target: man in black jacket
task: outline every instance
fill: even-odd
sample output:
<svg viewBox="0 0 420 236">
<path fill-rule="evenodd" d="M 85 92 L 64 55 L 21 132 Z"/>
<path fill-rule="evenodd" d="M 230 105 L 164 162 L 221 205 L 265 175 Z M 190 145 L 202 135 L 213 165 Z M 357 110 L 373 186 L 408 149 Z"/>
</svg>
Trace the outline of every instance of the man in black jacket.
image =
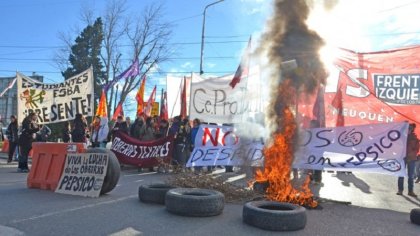
<svg viewBox="0 0 420 236">
<path fill-rule="evenodd" d="M 10 117 L 11 121 L 6 131 L 6 133 L 9 143 L 8 159 L 7 163 L 11 163 L 12 161 L 13 156 L 15 152 L 16 148 L 18 144 L 18 126 L 16 117 L 13 115 Z"/>
<path fill-rule="evenodd" d="M 29 171 L 28 166 L 28 157 L 29 153 L 32 148 L 32 143 L 34 140 L 34 134 L 40 130 L 40 126 L 36 123 L 37 117 L 36 113 L 31 113 L 23 120 L 22 125 L 22 131 L 19 137 L 19 159 L 18 172 L 27 172 Z"/>
</svg>

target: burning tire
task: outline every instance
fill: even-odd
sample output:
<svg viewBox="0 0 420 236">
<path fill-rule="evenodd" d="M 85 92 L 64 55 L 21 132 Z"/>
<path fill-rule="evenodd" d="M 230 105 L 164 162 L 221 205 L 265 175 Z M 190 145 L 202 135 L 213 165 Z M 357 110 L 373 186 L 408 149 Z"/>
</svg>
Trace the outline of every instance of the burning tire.
<svg viewBox="0 0 420 236">
<path fill-rule="evenodd" d="M 171 189 L 175 188 L 173 186 L 161 183 L 157 183 L 155 184 L 145 185 L 141 185 L 138 190 L 138 194 L 139 200 L 143 202 L 150 203 L 165 204 L 165 197 L 167 192 Z"/>
<path fill-rule="evenodd" d="M 217 191 L 205 189 L 193 188 L 175 188 L 177 189 L 172 189 L 167 192 L 165 200 L 166 210 L 171 213 L 178 215 L 185 216 L 191 216 L 200 217 L 215 216 L 221 214 L 224 208 L 224 195 Z"/>
<path fill-rule="evenodd" d="M 420 225 L 420 208 L 416 208 L 418 209 L 412 209 L 410 213 L 410 218 L 411 222 L 415 224 Z"/>
<path fill-rule="evenodd" d="M 247 224 L 266 230 L 277 231 L 293 231 L 302 229 L 305 227 L 307 219 L 306 214 L 306 209 L 298 205 L 288 203 L 265 201 L 253 201 L 245 204 L 243 208 L 243 221 Z"/>
<path fill-rule="evenodd" d="M 119 180 L 120 174 L 120 166 L 119 162 L 117 158 L 113 152 L 107 149 L 101 148 L 91 148 L 86 150 L 86 153 L 107 153 L 108 155 L 108 165 L 106 175 L 104 179 L 101 191 L 100 195 L 101 194 L 105 194 L 113 190 L 117 184 Z"/>
</svg>

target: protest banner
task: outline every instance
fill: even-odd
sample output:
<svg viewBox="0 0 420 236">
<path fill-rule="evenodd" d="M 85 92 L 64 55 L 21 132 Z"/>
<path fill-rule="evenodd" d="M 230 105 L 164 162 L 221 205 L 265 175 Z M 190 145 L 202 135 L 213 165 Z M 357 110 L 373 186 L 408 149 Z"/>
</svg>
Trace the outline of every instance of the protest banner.
<svg viewBox="0 0 420 236">
<path fill-rule="evenodd" d="M 205 125 L 200 125 L 197 135 L 194 141 L 194 148 L 187 163 L 186 167 L 201 166 L 213 166 L 217 165 L 232 166 L 238 166 L 242 165 L 253 166 L 262 166 L 263 158 L 262 150 L 264 145 L 261 140 L 252 140 L 244 138 L 240 138 L 236 133 L 236 128 L 231 126 Z"/>
<path fill-rule="evenodd" d="M 68 79 L 61 83 L 53 84 L 46 84 L 31 79 L 21 74 L 17 73 L 18 110 L 18 122 L 21 123 L 24 118 L 31 112 L 35 112 L 38 116 L 38 123 L 43 124 L 60 122 L 74 119 L 76 114 L 80 113 L 85 116 L 92 116 L 94 111 L 94 82 L 92 69 L 91 68 L 83 72 Z"/>
<path fill-rule="evenodd" d="M 88 197 L 98 197 L 100 194 L 107 170 L 108 164 L 108 155 L 103 153 L 69 153 L 66 157 L 64 169 L 55 192 L 65 194 L 76 195 Z"/>
<path fill-rule="evenodd" d="M 159 116 L 159 110 L 160 112 L 159 107 L 159 102 L 154 102 L 152 108 L 151 113 L 151 117 L 158 116 Z"/>
<path fill-rule="evenodd" d="M 112 144 L 111 149 L 117 157 L 120 163 L 125 164 L 132 165 L 140 167 L 151 167 L 156 166 L 162 161 L 166 163 L 170 162 L 172 156 L 173 146 L 173 138 L 172 136 L 159 139 L 151 141 L 140 141 L 125 134 L 121 132 L 116 132 Z"/>
<path fill-rule="evenodd" d="M 232 81 L 233 75 L 207 79 L 201 78 L 199 75 L 193 74 L 191 86 L 190 109 L 190 117 L 198 118 L 207 122 L 220 124 L 227 123 L 236 123 L 242 121 L 242 115 L 247 112 L 248 104 L 248 100 L 246 99 L 246 81 L 240 83 L 233 88 L 228 84 Z"/>
<path fill-rule="evenodd" d="M 341 125 L 361 125 L 366 124 L 407 121 L 417 123 L 418 128 L 420 124 L 418 113 L 420 106 L 420 81 L 419 64 L 420 46 L 413 46 L 392 50 L 362 53 L 357 53 L 353 51 L 342 49 L 338 49 L 333 53 L 337 56 L 329 67 L 329 75 L 325 89 L 324 100 L 326 127 L 335 127 L 338 119 L 342 119 Z M 301 117 L 301 121 L 308 125 L 310 120 L 314 119 L 313 110 L 313 106 L 315 99 L 315 95 L 311 98 L 306 94 L 301 94 L 301 99 L 299 102 L 299 112 Z M 420 137 L 420 129 L 416 129 L 416 133 Z"/>
<path fill-rule="evenodd" d="M 317 128 L 304 130 L 300 137 L 300 146 L 296 152 L 293 166 L 296 168 L 309 169 L 329 169 L 337 171 L 357 171 L 377 173 L 401 176 L 406 176 L 406 171 L 404 161 L 406 154 L 406 147 L 408 127 L 408 122 L 399 122 L 397 123 L 377 124 L 328 128 Z"/>
</svg>

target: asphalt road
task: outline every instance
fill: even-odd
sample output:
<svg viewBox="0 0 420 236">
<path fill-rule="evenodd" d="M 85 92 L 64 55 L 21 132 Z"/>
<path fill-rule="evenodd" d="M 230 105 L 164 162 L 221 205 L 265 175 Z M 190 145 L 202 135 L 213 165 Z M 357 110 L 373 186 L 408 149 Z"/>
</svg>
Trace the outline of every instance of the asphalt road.
<svg viewBox="0 0 420 236">
<path fill-rule="evenodd" d="M 420 200 L 415 198 L 396 195 L 397 181 L 395 177 L 375 174 L 361 174 L 355 173 L 350 175 L 330 173 L 323 173 L 323 184 L 319 186 L 313 186 L 314 193 L 325 200 L 320 203 L 322 210 L 307 210 L 308 221 L 305 229 L 294 232 L 271 232 L 252 227 L 242 223 L 242 204 L 226 204 L 223 214 L 215 217 L 198 218 L 177 216 L 166 212 L 163 206 L 140 203 L 137 196 L 138 185 L 164 180 L 169 174 L 143 173 L 133 169 L 123 170 L 118 186 L 113 191 L 106 195 L 98 198 L 88 198 L 58 194 L 46 190 L 30 189 L 26 187 L 26 173 L 16 173 L 16 165 L 6 165 L 5 160 L 0 158 L 0 235 L 124 235 L 128 236 L 137 235 L 296 235 L 420 235 L 420 227 L 409 222 L 409 213 L 412 208 L 420 208 Z M 420 184 L 416 184 L 416 193 L 420 195 Z M 350 205 L 344 204 L 351 201 Z"/>
</svg>

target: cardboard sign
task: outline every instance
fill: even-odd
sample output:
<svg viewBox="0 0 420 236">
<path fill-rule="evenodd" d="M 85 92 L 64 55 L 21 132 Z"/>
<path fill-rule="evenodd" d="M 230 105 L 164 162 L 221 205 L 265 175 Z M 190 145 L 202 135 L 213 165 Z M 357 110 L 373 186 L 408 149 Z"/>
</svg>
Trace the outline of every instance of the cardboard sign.
<svg viewBox="0 0 420 236">
<path fill-rule="evenodd" d="M 108 154 L 100 153 L 74 153 L 70 154 L 67 154 L 64 169 L 55 192 L 59 193 L 89 197 L 98 197 L 100 194 L 107 170 L 108 162 Z"/>
</svg>

